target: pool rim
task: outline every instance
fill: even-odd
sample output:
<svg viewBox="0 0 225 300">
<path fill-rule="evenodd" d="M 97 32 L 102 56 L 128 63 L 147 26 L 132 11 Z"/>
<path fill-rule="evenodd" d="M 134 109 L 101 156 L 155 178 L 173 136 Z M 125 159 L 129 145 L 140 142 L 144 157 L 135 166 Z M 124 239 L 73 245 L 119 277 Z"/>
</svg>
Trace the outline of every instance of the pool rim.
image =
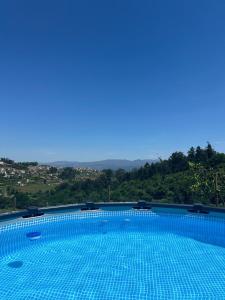
<svg viewBox="0 0 225 300">
<path fill-rule="evenodd" d="M 68 213 L 79 212 L 85 207 L 85 203 L 77 203 L 79 204 L 59 205 L 57 206 L 43 207 L 39 209 L 45 214 L 55 214 L 64 213 L 64 214 Z M 194 205 L 182 204 L 169 204 L 165 203 L 147 202 L 150 203 L 153 210 L 158 208 L 165 209 L 168 213 L 175 209 L 179 214 L 179 209 L 181 214 L 191 209 Z M 132 207 L 138 202 L 98 202 L 94 203 L 101 209 L 99 210 L 104 210 L 108 208 L 114 208 L 115 212 L 118 208 L 119 211 L 122 207 L 126 208 L 123 210 L 132 210 Z M 8 212 L 0 213 L 0 224 L 6 222 L 14 221 L 21 218 L 26 212 L 26 210 L 22 210 L 18 211 L 12 211 Z M 225 208 L 221 208 L 208 206 L 203 205 L 204 209 L 206 209 L 210 214 L 214 213 L 218 213 L 222 218 L 225 218 Z M 202 215 L 198 213 L 194 215 Z M 189 213 L 192 214 L 194 213 Z M 38 217 L 33 217 L 36 218 Z"/>
</svg>

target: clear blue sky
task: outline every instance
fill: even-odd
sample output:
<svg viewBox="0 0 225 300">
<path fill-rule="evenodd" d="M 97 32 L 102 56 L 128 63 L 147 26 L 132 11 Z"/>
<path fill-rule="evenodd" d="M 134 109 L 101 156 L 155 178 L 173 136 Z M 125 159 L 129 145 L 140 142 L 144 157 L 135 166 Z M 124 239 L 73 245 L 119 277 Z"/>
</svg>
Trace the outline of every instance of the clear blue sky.
<svg viewBox="0 0 225 300">
<path fill-rule="evenodd" d="M 191 145 L 205 145 L 208 140 L 220 151 L 225 151 L 225 0 L 170 0 L 103 0 L 57 1 L 42 0 L 34 1 L 2 0 L 0 6 L 0 156 L 7 156 L 16 160 L 35 160 L 42 161 L 65 160 L 77 160 L 84 161 L 111 158 L 126 158 L 131 159 L 165 157 L 175 150 L 186 151 Z"/>
</svg>

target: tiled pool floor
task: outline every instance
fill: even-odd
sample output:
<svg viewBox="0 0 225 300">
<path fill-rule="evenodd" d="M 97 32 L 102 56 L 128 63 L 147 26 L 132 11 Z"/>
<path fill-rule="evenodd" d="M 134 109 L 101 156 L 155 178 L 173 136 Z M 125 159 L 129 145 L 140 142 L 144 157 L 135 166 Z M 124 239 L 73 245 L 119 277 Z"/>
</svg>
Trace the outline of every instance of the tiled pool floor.
<svg viewBox="0 0 225 300">
<path fill-rule="evenodd" d="M 58 300 L 71 299 L 94 300 L 118 300 L 181 299 L 225 299 L 225 248 L 205 243 L 169 232 L 148 231 L 142 232 L 125 230 L 121 232 L 96 233 L 84 235 L 76 235 L 62 239 L 50 240 L 46 243 L 35 242 L 29 247 L 25 247 L 2 258 L 0 262 L 0 299 L 9 300 L 34 300 L 38 299 L 47 300 L 51 299 Z M 9 267 L 8 263 L 21 260 L 22 266 L 15 268 Z"/>
</svg>

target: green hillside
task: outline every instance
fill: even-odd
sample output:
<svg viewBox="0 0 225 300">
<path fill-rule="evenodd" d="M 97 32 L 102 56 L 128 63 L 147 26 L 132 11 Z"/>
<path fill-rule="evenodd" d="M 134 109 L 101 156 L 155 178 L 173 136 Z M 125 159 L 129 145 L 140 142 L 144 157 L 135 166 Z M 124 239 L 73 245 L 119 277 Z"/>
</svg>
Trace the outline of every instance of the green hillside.
<svg viewBox="0 0 225 300">
<path fill-rule="evenodd" d="M 223 206 L 225 199 L 225 154 L 216 152 L 209 143 L 204 149 L 200 147 L 189 149 L 187 156 L 181 152 L 176 152 L 171 155 L 169 159 L 150 164 L 146 163 L 144 167 L 128 172 L 122 169 L 115 171 L 108 169 L 101 172 L 87 173 L 80 173 L 76 170 L 71 168 L 58 169 L 45 166 L 45 171 L 36 176 L 36 183 L 33 175 L 26 174 L 31 177 L 32 184 L 28 184 L 21 187 L 16 186 L 15 181 L 7 182 L 1 181 L 2 191 L 0 198 L 0 203 L 1 209 L 24 208 L 29 205 L 46 206 L 84 202 L 88 200 L 97 201 L 129 201 L 141 199 L 169 203 L 181 203 L 190 204 L 196 202 L 201 202 L 208 205 Z"/>
</svg>

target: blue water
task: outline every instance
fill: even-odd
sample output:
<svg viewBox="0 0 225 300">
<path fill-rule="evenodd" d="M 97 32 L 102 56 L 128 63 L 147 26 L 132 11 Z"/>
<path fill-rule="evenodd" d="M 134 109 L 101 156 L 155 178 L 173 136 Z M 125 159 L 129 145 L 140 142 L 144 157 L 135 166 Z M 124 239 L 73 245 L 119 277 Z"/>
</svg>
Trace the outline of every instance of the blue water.
<svg viewBox="0 0 225 300">
<path fill-rule="evenodd" d="M 33 221 L 28 220 L 0 227 L 0 298 L 5 300 L 48 299 L 60 300 L 85 299 L 131 300 L 164 299 L 225 299 L 225 220 L 204 216 L 154 214 L 150 212 L 98 212 L 96 213 L 83 213 L 50 217 L 42 217 Z M 36 232 L 42 233 L 38 239 L 30 240 L 26 234 Z"/>
</svg>

